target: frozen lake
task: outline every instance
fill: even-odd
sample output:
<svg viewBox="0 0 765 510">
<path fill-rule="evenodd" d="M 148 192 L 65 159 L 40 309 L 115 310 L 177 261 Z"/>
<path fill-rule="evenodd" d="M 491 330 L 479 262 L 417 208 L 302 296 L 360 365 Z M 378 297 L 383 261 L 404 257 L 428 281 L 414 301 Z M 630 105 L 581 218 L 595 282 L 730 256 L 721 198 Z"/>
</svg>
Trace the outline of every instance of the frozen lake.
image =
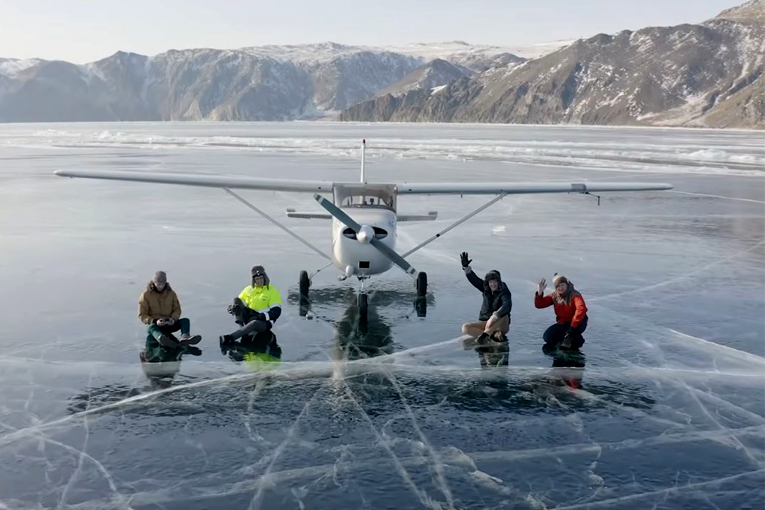
<svg viewBox="0 0 765 510">
<path fill-rule="evenodd" d="M 415 508 L 621 508 L 762 508 L 765 479 L 765 132 L 630 128 L 307 123 L 0 124 L 0 308 L 5 328 L 0 336 L 0 509 L 74 508 L 78 509 Z M 367 177 L 374 182 L 425 181 L 648 181 L 673 183 L 674 191 L 603 194 L 600 207 L 594 197 L 573 195 L 509 196 L 407 260 L 430 275 L 426 317 L 415 314 L 412 280 L 395 268 L 368 284 L 372 293 L 369 325 L 358 327 L 353 281 L 339 282 L 332 267 L 314 279 L 311 320 L 300 316 L 296 298 L 299 271 L 322 268 L 324 260 L 220 190 L 120 182 L 65 179 L 52 175 L 58 168 L 218 173 L 287 179 L 358 180 L 360 139 L 367 137 Z M 247 285 L 251 265 L 263 264 L 286 302 L 275 332 L 282 354 L 280 363 L 241 361 L 243 353 L 221 352 L 217 337 L 235 328 L 225 306 Z M 514 296 L 508 365 L 486 369 L 479 354 L 461 347 L 460 324 L 477 318 L 481 296 L 466 281 L 459 264 L 459 252 L 468 251 L 479 274 L 498 268 Z M 145 331 L 137 316 L 137 299 L 155 270 L 164 269 L 202 343 L 179 362 L 141 365 Z M 590 308 L 585 345 L 577 356 L 544 355 L 541 334 L 554 320 L 553 311 L 533 308 L 535 282 L 558 272 L 570 277 Z M 440 212 L 438 221 L 401 224 L 397 250 L 405 252 L 490 198 L 402 196 L 398 208 L 404 213 Z M 243 196 L 321 248 L 329 251 L 329 223 L 285 218 L 285 208 L 322 212 L 310 195 L 241 191 Z"/>
</svg>

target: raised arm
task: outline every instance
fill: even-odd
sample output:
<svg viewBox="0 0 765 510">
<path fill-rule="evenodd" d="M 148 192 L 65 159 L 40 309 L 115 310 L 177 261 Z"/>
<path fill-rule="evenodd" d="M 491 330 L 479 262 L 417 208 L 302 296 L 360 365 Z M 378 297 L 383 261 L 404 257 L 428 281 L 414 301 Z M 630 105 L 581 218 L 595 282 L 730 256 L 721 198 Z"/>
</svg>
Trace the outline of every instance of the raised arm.
<svg viewBox="0 0 765 510">
<path fill-rule="evenodd" d="M 461 260 L 462 268 L 468 280 L 475 288 L 481 292 L 483 292 L 484 288 L 484 282 L 471 270 L 473 269 L 469 266 L 473 259 L 469 259 L 469 256 L 467 252 L 463 252 L 460 256 Z"/>
<path fill-rule="evenodd" d="M 538 289 L 535 294 L 534 304 L 536 308 L 540 309 L 548 307 L 553 304 L 553 300 L 551 295 L 544 296 L 544 292 L 546 287 L 546 281 L 544 278 L 540 280 Z"/>
</svg>

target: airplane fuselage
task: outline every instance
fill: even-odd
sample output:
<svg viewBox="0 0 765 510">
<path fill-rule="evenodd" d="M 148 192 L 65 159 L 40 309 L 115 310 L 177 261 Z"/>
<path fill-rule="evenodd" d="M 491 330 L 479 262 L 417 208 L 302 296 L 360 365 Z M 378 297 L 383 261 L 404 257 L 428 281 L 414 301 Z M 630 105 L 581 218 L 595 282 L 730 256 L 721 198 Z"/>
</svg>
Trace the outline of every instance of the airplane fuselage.
<svg viewBox="0 0 765 510">
<path fill-rule="evenodd" d="M 392 209 L 380 207 L 357 207 L 352 206 L 340 208 L 364 228 L 365 233 L 358 236 L 339 220 L 332 218 L 332 260 L 335 266 L 347 276 L 369 276 L 384 273 L 393 266 L 392 261 L 368 242 L 369 237 L 374 236 L 381 242 L 395 250 L 396 240 L 396 225 L 397 219 L 396 212 Z"/>
</svg>

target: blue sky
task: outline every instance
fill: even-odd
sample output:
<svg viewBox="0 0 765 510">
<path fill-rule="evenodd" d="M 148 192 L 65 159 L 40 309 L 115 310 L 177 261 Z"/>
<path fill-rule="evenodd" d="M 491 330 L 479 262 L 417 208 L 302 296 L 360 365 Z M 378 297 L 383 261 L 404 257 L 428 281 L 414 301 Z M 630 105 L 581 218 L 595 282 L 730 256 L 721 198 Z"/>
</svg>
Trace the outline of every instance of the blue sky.
<svg viewBox="0 0 765 510">
<path fill-rule="evenodd" d="M 623 29 L 701 22 L 745 0 L 595 0 L 575 2 L 568 0 L 462 0 L 391 0 L 372 2 L 337 0 L 292 1 L 198 0 L 0 0 L 0 57 L 61 59 L 81 63 L 97 60 L 120 50 L 152 55 L 168 50 L 200 47 L 229 48 L 267 44 L 297 44 L 330 41 L 348 44 L 378 45 L 461 40 L 475 44 L 524 44 L 590 36 L 600 32 L 613 33 Z"/>
</svg>

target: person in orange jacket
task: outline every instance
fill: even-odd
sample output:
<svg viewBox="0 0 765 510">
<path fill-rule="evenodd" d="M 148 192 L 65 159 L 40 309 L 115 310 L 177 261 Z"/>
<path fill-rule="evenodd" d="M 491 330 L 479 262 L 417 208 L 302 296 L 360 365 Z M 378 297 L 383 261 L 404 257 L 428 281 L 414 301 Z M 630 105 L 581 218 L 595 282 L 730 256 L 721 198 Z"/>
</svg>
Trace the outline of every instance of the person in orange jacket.
<svg viewBox="0 0 765 510">
<path fill-rule="evenodd" d="M 541 278 L 534 300 L 535 307 L 539 309 L 553 306 L 556 317 L 556 323 L 549 327 L 543 334 L 543 338 L 547 347 L 555 347 L 559 345 L 562 349 L 578 348 L 582 346 L 584 342 L 582 335 L 586 328 L 588 322 L 587 307 L 582 296 L 565 276 L 555 273 L 553 280 L 554 291 L 545 296 L 546 280 Z"/>
</svg>

